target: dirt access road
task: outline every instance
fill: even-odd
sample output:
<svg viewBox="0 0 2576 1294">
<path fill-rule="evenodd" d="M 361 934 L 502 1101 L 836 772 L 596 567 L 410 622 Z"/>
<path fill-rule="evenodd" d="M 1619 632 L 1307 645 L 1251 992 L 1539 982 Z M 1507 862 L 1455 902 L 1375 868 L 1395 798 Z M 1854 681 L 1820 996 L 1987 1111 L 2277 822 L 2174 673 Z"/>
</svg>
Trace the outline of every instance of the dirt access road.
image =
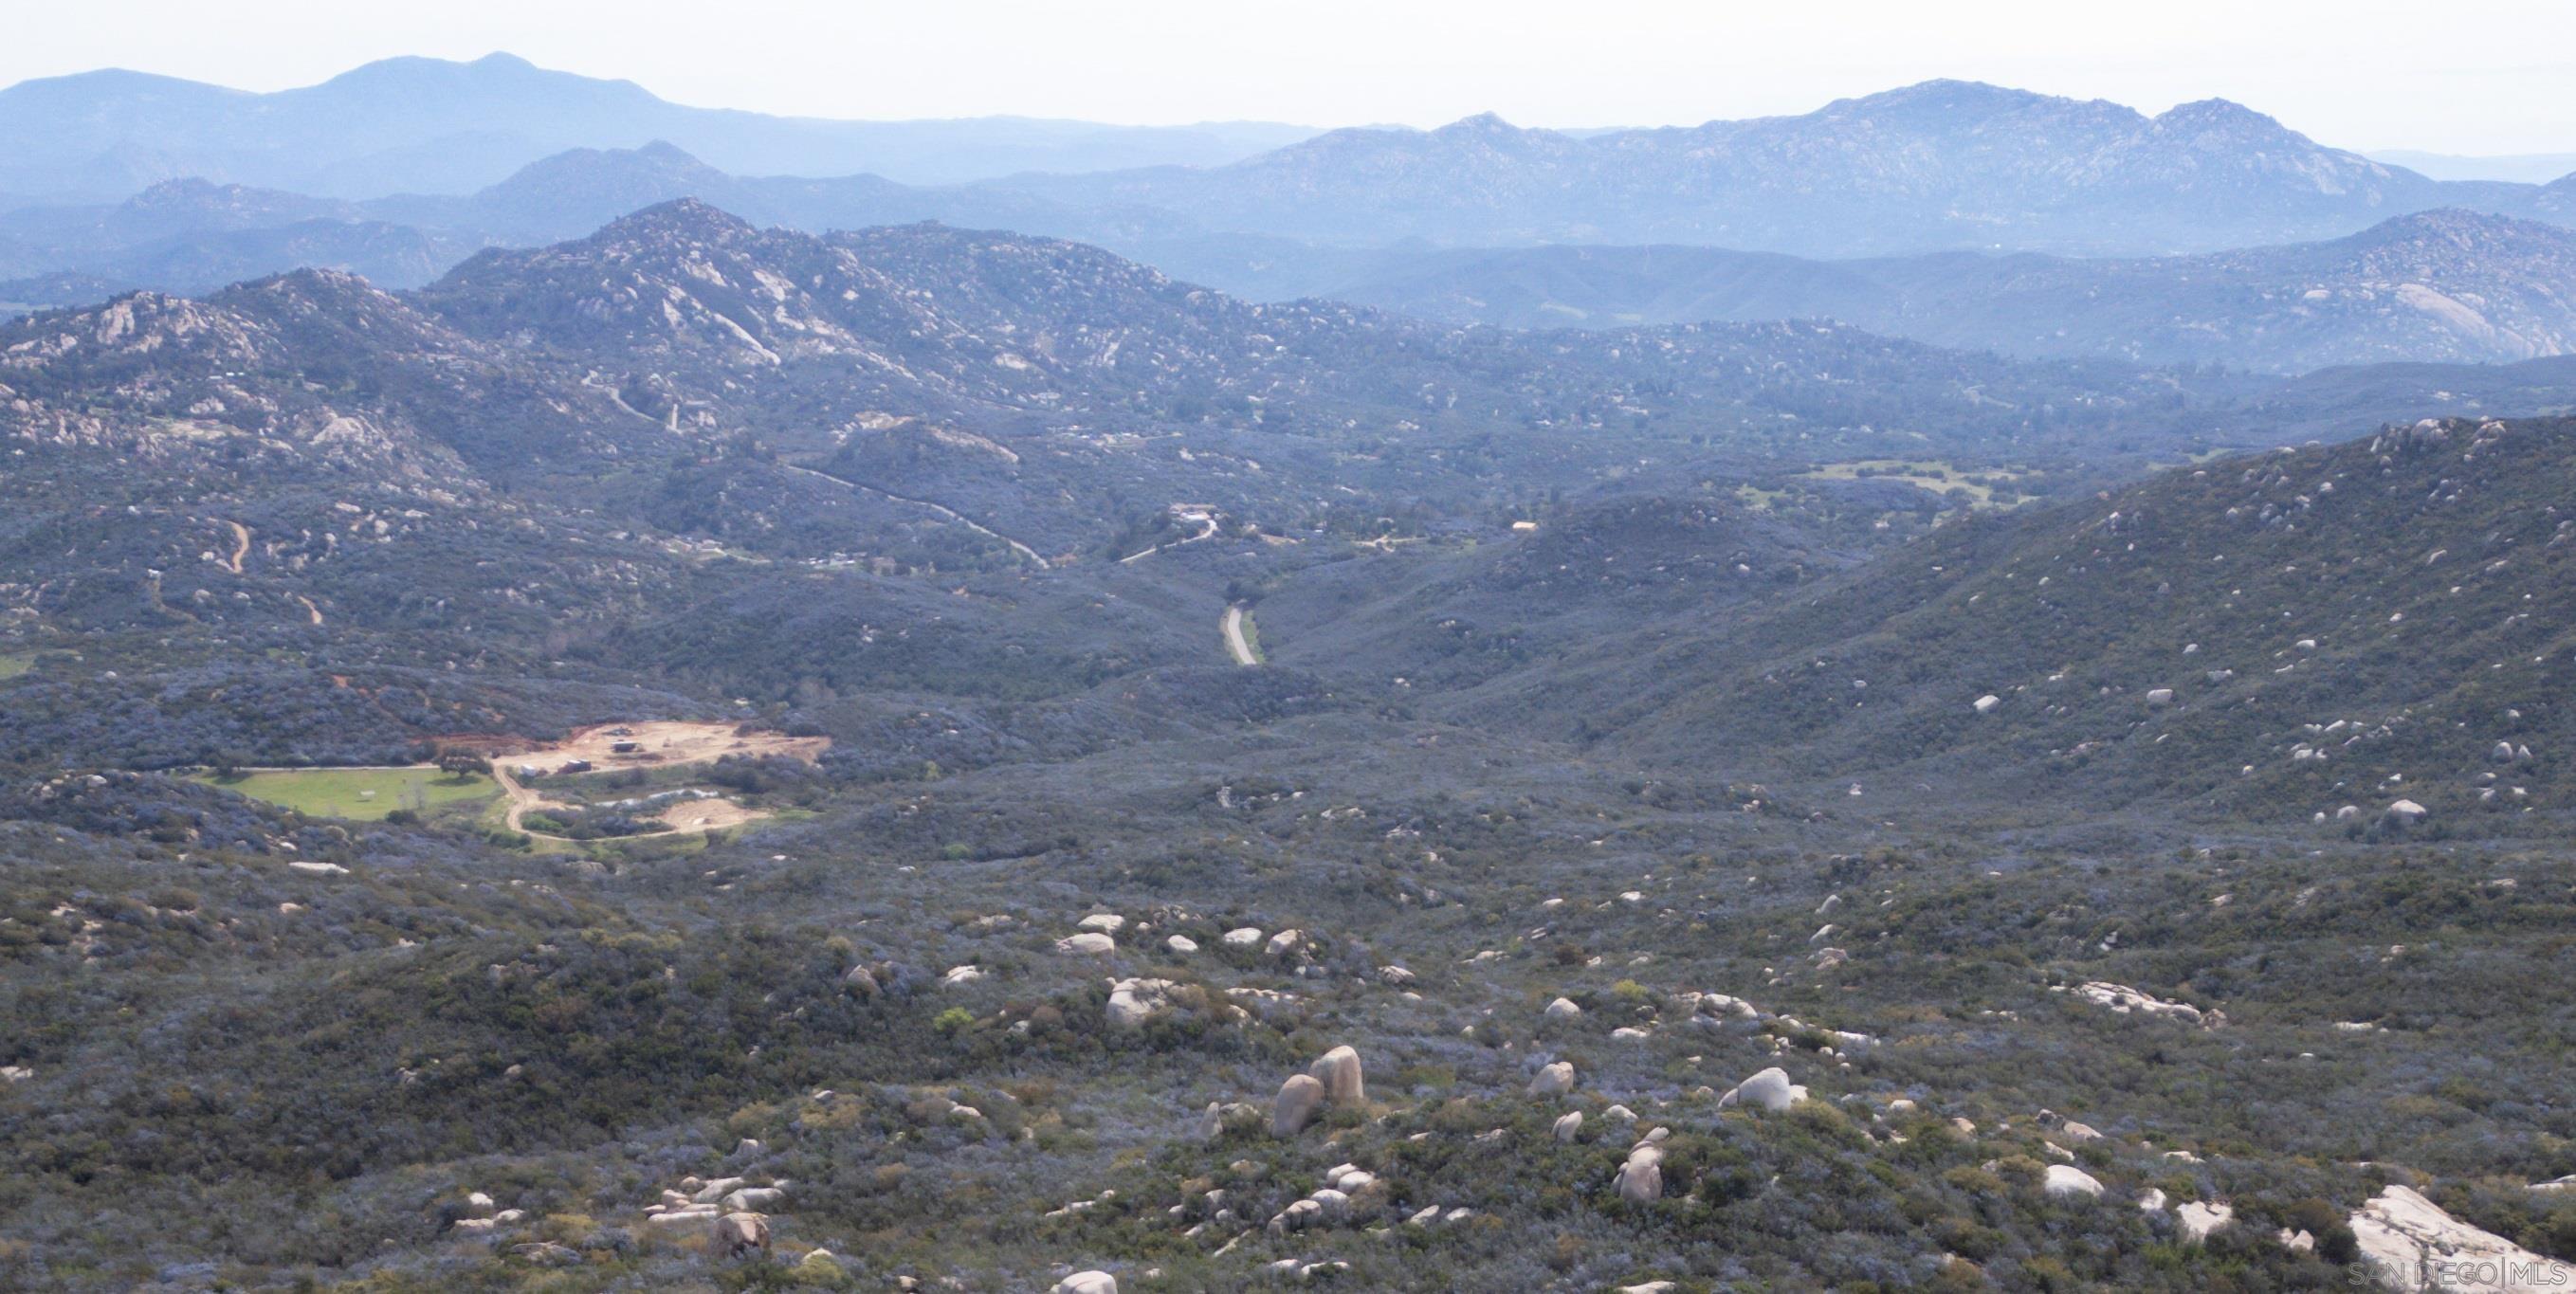
<svg viewBox="0 0 2576 1294">
<path fill-rule="evenodd" d="M 1248 640 L 1245 631 L 1246 608 L 1239 603 L 1228 607 L 1222 622 L 1223 634 L 1228 651 L 1239 666 L 1253 666 L 1263 663 L 1259 655 Z"/>
<path fill-rule="evenodd" d="M 1006 545 L 1019 556 L 1043 569 L 1052 564 L 1030 545 L 1000 533 L 946 506 L 929 500 L 900 495 L 808 467 L 781 463 L 781 467 L 790 472 L 833 483 L 854 491 L 869 493 L 899 503 L 927 509 L 978 534 Z"/>
</svg>

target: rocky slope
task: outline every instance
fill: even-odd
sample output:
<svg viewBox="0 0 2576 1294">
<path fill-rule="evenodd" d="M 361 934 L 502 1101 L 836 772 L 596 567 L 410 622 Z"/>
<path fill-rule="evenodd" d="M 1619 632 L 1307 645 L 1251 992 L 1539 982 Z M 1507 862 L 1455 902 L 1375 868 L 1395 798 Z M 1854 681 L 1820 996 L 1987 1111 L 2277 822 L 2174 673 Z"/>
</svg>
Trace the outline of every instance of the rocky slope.
<svg viewBox="0 0 2576 1294">
<path fill-rule="evenodd" d="M 814 238 L 678 205 L 549 250 L 491 253 L 411 296 L 312 271 L 190 300 L 144 294 L 0 326 L 0 1179 L 0 1286 L 82 1291 L 353 1284 L 379 1289 L 1241 1289 L 1283 1280 L 1366 1289 L 2325 1288 L 2427 1242 L 2576 1259 L 2564 1098 L 2575 867 L 2564 841 L 2567 426 L 2474 419 L 2101 483 L 2222 423 L 2282 436 L 2335 402 L 2530 398 L 2544 379 L 2436 367 L 2328 386 L 1975 356 L 1812 325 L 1497 337 L 1328 305 L 1251 306 L 1071 243 L 920 228 Z M 601 807 L 716 790 L 758 817 L 708 834 L 537 841 L 515 832 L 491 785 L 429 770 L 452 803 L 333 803 L 274 790 L 403 773 L 341 769 L 676 719 L 786 734 L 821 757 L 549 771 L 548 794 Z M 1250 603 L 1270 665 L 1230 663 L 1219 617 Z"/>
<path fill-rule="evenodd" d="M 1584 739 L 1653 762 L 1739 761 L 1751 749 L 1779 776 L 1853 787 L 1848 807 L 1866 813 L 1878 796 L 1987 795 L 1995 777 L 2083 803 L 2162 802 L 2196 814 L 2248 814 L 2351 831 L 2410 825 L 2501 831 L 2567 792 L 2558 749 L 2576 739 L 2562 701 L 2571 670 L 2563 564 L 2576 549 L 2576 522 L 2559 502 L 2576 465 L 2576 425 L 2542 422 L 2425 422 L 2341 445 L 2214 461 L 2093 500 L 1955 523 L 1890 554 L 1732 617 L 1669 614 L 1600 622 L 1609 634 L 1423 703 L 1435 712 Z M 1305 627 L 1274 611 L 1264 632 L 1281 662 L 1323 665 L 1300 646 Z"/>
</svg>

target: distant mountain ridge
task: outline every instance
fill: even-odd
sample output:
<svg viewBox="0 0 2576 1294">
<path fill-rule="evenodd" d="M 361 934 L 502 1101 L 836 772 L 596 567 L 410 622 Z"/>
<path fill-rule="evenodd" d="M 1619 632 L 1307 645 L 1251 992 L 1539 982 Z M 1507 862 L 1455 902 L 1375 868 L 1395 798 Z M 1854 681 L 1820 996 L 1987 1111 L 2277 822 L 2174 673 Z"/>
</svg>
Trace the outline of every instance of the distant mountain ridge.
<svg viewBox="0 0 2576 1294">
<path fill-rule="evenodd" d="M 998 227 L 1104 243 L 1168 237 L 1187 230 L 1150 213 L 1086 212 L 1006 191 L 905 186 L 870 174 L 823 179 L 730 176 L 666 141 L 631 149 L 576 149 L 537 160 L 497 183 L 465 195 L 399 194 L 357 203 L 192 178 L 165 181 L 119 203 L 30 207 L 0 214 L 0 281 L 73 273 L 121 285 L 193 295 L 259 275 L 306 267 L 350 271 L 388 288 L 421 287 L 483 246 L 538 246 L 573 238 L 647 207 L 682 199 L 703 200 L 758 224 L 817 232 L 934 220 L 969 227 Z"/>
<path fill-rule="evenodd" d="M 1323 294 L 1450 322 L 1520 327 L 1617 327 L 1701 320 L 1828 317 L 1894 336 L 2021 355 L 2111 356 L 2149 363 L 2209 363 L 2286 372 L 2395 359 L 2508 362 L 2576 350 L 2576 232 L 2556 225 L 2447 209 L 2395 217 L 2343 239 L 2179 257 L 2082 260 L 2027 253 L 1997 258 L 1964 252 L 1837 262 L 1694 247 L 1558 247 L 1386 255 L 1383 268 L 1324 290 Z"/>
<path fill-rule="evenodd" d="M 2222 99 L 2185 104 L 2153 117 L 2107 101 L 2082 101 L 1962 81 L 1936 81 L 1830 104 L 1804 115 L 1576 135 L 1515 127 L 1488 113 L 1433 130 L 1342 129 L 1222 167 L 1015 178 L 994 183 L 1070 203 L 1120 202 L 1162 208 L 1212 227 L 1334 243 L 1379 245 L 1409 237 L 1452 246 L 1538 242 L 1668 242 L 1830 257 L 1983 247 L 2093 255 L 2169 254 L 2339 236 L 2401 212 L 2450 205 L 2528 215 L 2535 186 L 2485 182 L 2447 184 L 2313 141 L 2267 116 Z"/>
<path fill-rule="evenodd" d="M 2267 116 L 2215 99 L 2159 114 L 1966 82 L 1936 81 L 1827 105 L 1811 114 L 1668 128 L 1568 133 L 1517 128 L 1488 113 L 1432 130 L 1340 129 L 1222 165 L 1148 167 L 919 186 L 871 174 L 746 174 L 736 158 L 841 156 L 845 126 L 675 108 L 626 83 L 568 78 L 500 55 L 471 64 L 395 59 L 302 91 L 257 96 L 117 72 L 0 90 L 0 125 L 41 144 L 0 162 L 0 188 L 27 190 L 6 168 L 77 150 L 151 139 L 171 164 L 201 159 L 246 121 L 270 158 L 409 148 L 425 113 L 453 131 L 419 146 L 453 162 L 497 126 L 531 122 L 562 135 L 621 135 L 646 122 L 672 128 L 626 145 L 551 151 L 467 193 L 434 191 L 457 174 L 415 167 L 405 191 L 355 200 L 188 174 L 114 202 L 56 203 L 0 213 L 0 313 L 55 302 L 80 281 L 194 294 L 264 273 L 307 267 L 349 271 L 393 289 L 422 286 L 481 247 L 556 243 L 661 201 L 697 198 L 758 224 L 818 232 L 928 221 L 1086 242 L 1249 300 L 1331 295 L 1445 319 L 1526 327 L 1827 317 L 1891 335 L 2015 354 L 2234 365 L 2276 372 L 2386 360 L 2491 362 L 2550 356 L 2569 349 L 2568 243 L 2548 226 L 2576 227 L 2576 175 L 2545 185 L 2442 182 L 2311 141 Z"/>
<path fill-rule="evenodd" d="M 627 147 L 669 138 L 731 170 L 760 174 L 876 172 L 924 183 L 951 182 L 1041 168 L 1098 168 L 1224 162 L 1312 134 L 1309 128 L 1260 122 L 1144 127 L 1004 117 L 938 121 L 872 122 L 794 118 L 673 104 L 634 84 L 539 68 L 514 56 L 497 53 L 468 63 L 408 56 L 367 64 L 319 84 L 266 94 L 117 69 L 27 81 L 0 91 L 0 192 L 91 202 L 124 197 L 165 179 L 193 177 L 354 199 L 404 191 L 462 193 L 496 182 L 529 162 L 575 147 Z"/>
<path fill-rule="evenodd" d="M 2576 172 L 2576 153 L 2565 152 L 2487 156 L 2468 156 L 2399 149 L 2369 151 L 2367 155 L 2381 162 L 2410 169 L 2437 180 L 2493 180 L 2546 184 Z"/>
</svg>

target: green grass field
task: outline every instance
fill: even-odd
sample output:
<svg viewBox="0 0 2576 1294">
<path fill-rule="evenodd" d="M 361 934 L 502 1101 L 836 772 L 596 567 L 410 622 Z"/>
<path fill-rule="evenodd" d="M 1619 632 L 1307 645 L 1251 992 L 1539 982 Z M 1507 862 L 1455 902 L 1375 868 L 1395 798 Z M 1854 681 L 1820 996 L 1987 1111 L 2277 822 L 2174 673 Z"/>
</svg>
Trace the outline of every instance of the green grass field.
<svg viewBox="0 0 2576 1294">
<path fill-rule="evenodd" d="M 0 652 L 0 680 L 10 679 L 26 673 L 33 667 L 34 657 L 30 654 Z"/>
<path fill-rule="evenodd" d="M 431 768 L 323 769 L 245 772 L 228 777 L 203 774 L 199 780 L 312 816 L 378 821 L 397 809 L 409 807 L 434 811 L 451 807 L 480 807 L 498 796 L 498 786 L 488 777 L 477 775 L 454 779 Z"/>
<path fill-rule="evenodd" d="M 1975 507 L 1997 506 L 1993 486 L 1965 479 L 1971 476 L 2004 481 L 2019 480 L 2023 473 L 2007 469 L 1962 469 L 1942 460 L 1919 461 L 1894 459 L 1882 459 L 1823 464 L 1801 475 L 1808 479 L 1831 480 L 1875 479 L 1905 483 L 1941 495 L 1955 489 L 1965 491 Z"/>
</svg>

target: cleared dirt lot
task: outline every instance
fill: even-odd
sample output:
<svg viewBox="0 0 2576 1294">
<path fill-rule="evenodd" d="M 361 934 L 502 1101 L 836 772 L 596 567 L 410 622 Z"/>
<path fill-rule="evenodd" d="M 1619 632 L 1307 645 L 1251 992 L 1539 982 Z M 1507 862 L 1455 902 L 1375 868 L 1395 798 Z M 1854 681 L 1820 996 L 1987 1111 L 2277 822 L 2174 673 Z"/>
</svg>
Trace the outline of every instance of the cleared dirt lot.
<svg viewBox="0 0 2576 1294">
<path fill-rule="evenodd" d="M 541 791 L 520 781 L 516 773 L 523 767 L 550 774 L 575 761 L 587 761 L 596 771 L 635 767 L 676 767 L 713 762 L 728 755 L 788 757 L 812 764 L 831 743 L 827 737 L 796 737 L 770 731 L 742 731 L 736 724 L 678 721 L 644 721 L 626 724 L 605 724 L 577 730 L 560 742 L 538 744 L 504 740 L 476 744 L 493 758 L 496 779 L 509 801 L 504 820 L 511 831 L 523 831 L 527 813 L 571 808 L 546 800 Z M 767 818 L 769 813 L 724 799 L 678 800 L 659 817 L 671 827 L 665 834 L 715 831 Z"/>
<path fill-rule="evenodd" d="M 601 725 L 578 730 L 561 742 L 535 746 L 511 755 L 519 762 L 549 767 L 561 761 L 586 760 L 601 768 L 642 765 L 672 765 L 710 762 L 727 755 L 790 757 L 811 763 L 831 744 L 825 737 L 795 737 L 768 731 L 739 732 L 734 724 L 676 721 L 648 721 L 629 724 Z M 617 747 L 630 744 L 636 749 L 622 753 Z"/>
<path fill-rule="evenodd" d="M 678 801 L 659 815 L 659 820 L 668 824 L 673 832 L 703 832 L 720 830 L 771 817 L 769 812 L 742 805 L 727 799 L 715 798 Z"/>
</svg>

